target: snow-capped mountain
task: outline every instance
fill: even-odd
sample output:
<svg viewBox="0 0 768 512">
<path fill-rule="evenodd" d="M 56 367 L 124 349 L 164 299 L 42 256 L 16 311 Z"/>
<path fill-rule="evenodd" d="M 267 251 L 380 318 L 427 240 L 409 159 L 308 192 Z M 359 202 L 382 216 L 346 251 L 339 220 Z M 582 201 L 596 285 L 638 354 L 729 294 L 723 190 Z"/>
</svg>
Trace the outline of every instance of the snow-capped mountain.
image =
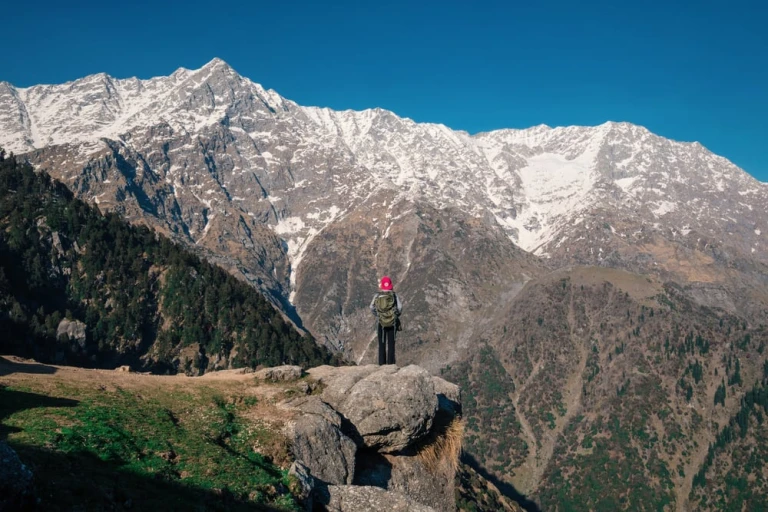
<svg viewBox="0 0 768 512">
<path fill-rule="evenodd" d="M 198 70 L 179 69 L 168 77 L 115 79 L 102 73 L 64 84 L 18 88 L 0 82 L 0 147 L 23 154 L 90 200 L 175 235 L 267 290 L 289 310 L 288 298 L 306 315 L 315 299 L 301 293 L 303 267 L 316 269 L 324 254 L 317 245 L 343 226 L 377 240 L 370 248 L 371 275 L 397 267 L 402 281 L 418 255 L 413 245 L 419 227 L 392 260 L 379 260 L 379 244 L 402 224 L 426 226 L 425 211 L 469 224 L 478 220 L 489 240 L 500 229 L 513 244 L 560 265 L 574 262 L 613 265 L 646 271 L 659 264 L 666 276 L 694 278 L 682 271 L 657 237 L 696 251 L 711 243 L 763 263 L 768 262 L 768 215 L 765 208 L 768 186 L 696 143 L 672 142 L 636 125 L 609 122 L 596 127 L 537 127 L 472 135 L 435 124 L 417 123 L 384 110 L 344 111 L 301 106 L 241 76 L 218 58 Z M 342 283 L 326 284 L 325 293 L 338 285 L 343 304 L 334 330 L 342 329 L 351 310 L 363 309 L 365 300 L 348 290 L 352 277 L 345 275 Z M 359 250 L 325 264 L 349 269 Z M 344 233 L 346 243 L 366 244 Z M 307 253 L 316 259 L 312 265 L 303 265 Z"/>
<path fill-rule="evenodd" d="M 610 122 L 596 127 L 534 128 L 523 130 L 501 130 L 472 136 L 437 124 L 420 124 L 380 109 L 338 112 L 325 108 L 301 107 L 239 75 L 224 62 L 216 58 L 198 71 L 180 69 L 168 77 L 118 80 L 101 73 L 65 84 L 17 89 L 7 83 L 0 83 L 0 142 L 7 150 L 23 153 L 53 145 L 78 143 L 82 160 L 105 145 L 100 139 L 116 140 L 139 152 L 145 148 L 129 139 L 134 132 L 166 124 L 175 136 L 203 135 L 213 127 L 224 127 L 237 146 L 241 161 L 232 163 L 242 173 L 299 167 L 311 160 L 306 153 L 336 153 L 346 165 L 364 173 L 354 177 L 370 182 L 366 192 L 389 181 L 407 196 L 424 198 L 437 207 L 456 206 L 476 214 L 491 212 L 521 248 L 545 255 L 548 244 L 583 211 L 609 196 L 633 207 L 645 207 L 654 219 L 673 218 L 681 231 L 695 229 L 705 219 L 713 224 L 712 229 L 727 232 L 729 223 L 739 224 L 762 200 L 767 188 L 726 160 L 695 143 L 679 143 L 659 137 L 636 125 Z M 149 171 L 165 176 L 179 170 L 170 154 L 157 165 L 149 164 Z M 317 227 L 310 214 L 284 223 L 278 230 L 286 234 L 301 221 L 307 226 Z M 249 196 L 282 197 L 286 187 L 272 186 Z M 753 232 L 755 253 L 765 248 L 762 236 Z M 309 186 L 314 179 L 293 179 L 290 188 Z M 735 193 L 739 198 L 727 212 L 725 204 Z M 719 205 L 716 211 L 707 211 L 713 201 Z"/>
</svg>

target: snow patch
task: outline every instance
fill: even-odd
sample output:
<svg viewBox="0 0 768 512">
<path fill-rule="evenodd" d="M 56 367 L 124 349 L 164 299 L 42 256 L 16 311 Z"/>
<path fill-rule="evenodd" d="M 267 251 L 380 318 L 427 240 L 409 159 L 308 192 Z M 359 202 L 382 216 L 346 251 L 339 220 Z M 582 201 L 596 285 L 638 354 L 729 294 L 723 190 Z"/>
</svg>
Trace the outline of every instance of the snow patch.
<svg viewBox="0 0 768 512">
<path fill-rule="evenodd" d="M 629 193 L 630 190 L 634 184 L 639 178 L 639 176 L 632 177 L 624 178 L 615 180 L 616 185 L 620 187 L 625 193 Z"/>
<path fill-rule="evenodd" d="M 305 224 L 302 218 L 298 217 L 289 217 L 282 219 L 276 224 L 274 228 L 274 232 L 281 235 L 286 234 L 295 233 L 305 228 Z"/>
<path fill-rule="evenodd" d="M 504 225 L 518 230 L 517 245 L 526 250 L 539 254 L 542 246 L 552 240 L 561 226 L 561 222 L 569 216 L 583 209 L 588 204 L 585 200 L 596 180 L 597 176 L 593 169 L 595 157 L 599 148 L 595 145 L 590 145 L 583 153 L 576 158 L 569 160 L 563 155 L 552 153 L 544 153 L 530 157 L 527 166 L 518 171 L 527 202 L 516 219 L 503 219 Z"/>
<path fill-rule="evenodd" d="M 673 212 L 677 210 L 677 206 L 675 203 L 668 201 L 659 201 L 656 206 L 652 211 L 656 217 L 660 217 L 668 213 Z"/>
</svg>

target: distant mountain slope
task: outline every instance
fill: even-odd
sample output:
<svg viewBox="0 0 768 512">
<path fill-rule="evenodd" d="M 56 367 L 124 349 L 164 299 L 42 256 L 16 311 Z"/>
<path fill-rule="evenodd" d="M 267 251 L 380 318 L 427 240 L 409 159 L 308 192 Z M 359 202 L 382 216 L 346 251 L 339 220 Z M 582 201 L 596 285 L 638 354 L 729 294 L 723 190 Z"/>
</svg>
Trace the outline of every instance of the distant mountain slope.
<svg viewBox="0 0 768 512">
<path fill-rule="evenodd" d="M 707 230 L 706 235 L 724 234 L 747 251 L 765 249 L 765 212 L 755 210 L 768 187 L 698 144 L 666 140 L 637 125 L 610 122 L 596 127 L 535 127 L 524 130 L 500 130 L 471 136 L 440 125 L 413 122 L 381 109 L 339 112 L 324 108 L 303 107 L 243 77 L 218 58 L 198 70 L 179 69 L 168 77 L 116 79 L 102 73 L 60 85 L 42 85 L 20 89 L 4 82 L 1 86 L 0 144 L 18 153 L 64 144 L 78 147 L 70 162 L 80 165 L 105 148 L 111 141 L 141 154 L 144 168 L 173 184 L 176 192 L 200 188 L 198 202 L 221 201 L 222 194 L 250 213 L 270 216 L 259 201 L 283 203 L 290 212 L 271 212 L 270 225 L 290 216 L 302 219 L 307 229 L 282 226 L 298 246 L 312 231 L 333 219 L 314 218 L 298 204 L 305 196 L 320 200 L 327 190 L 306 190 L 332 178 L 347 193 L 326 198 L 342 213 L 349 204 L 389 181 L 411 197 L 425 198 L 439 207 L 449 205 L 475 212 L 491 211 L 521 247 L 544 255 L 568 222 L 578 220 L 581 212 L 598 206 L 622 206 L 663 228 Z M 196 169 L 189 158 L 202 152 L 210 160 Z M 217 184 L 195 187 L 209 171 Z M 178 179 L 191 174 L 197 181 L 185 184 Z"/>
<path fill-rule="evenodd" d="M 595 127 L 536 127 L 471 135 L 434 124 L 417 123 L 381 109 L 339 112 L 324 108 L 301 106 L 241 76 L 218 58 L 198 70 L 179 69 L 168 77 L 117 79 L 101 74 L 60 85 L 41 85 L 23 89 L 0 83 L 0 142 L 65 182 L 78 196 L 177 238 L 255 285 L 297 323 L 306 318 L 306 328 L 333 346 L 355 344 L 351 333 L 370 329 L 363 300 L 348 302 L 329 320 L 326 304 L 301 288 L 314 288 L 313 271 L 323 264 L 316 248 L 328 244 L 327 233 L 336 233 L 333 243 L 379 244 L 414 203 L 464 219 L 484 219 L 475 226 L 504 233 L 513 244 L 549 260 L 549 265 L 590 264 L 625 268 L 712 287 L 669 255 L 687 251 L 700 252 L 708 263 L 714 246 L 721 257 L 706 273 L 722 277 L 715 285 L 734 311 L 762 301 L 763 292 L 751 282 L 760 274 L 741 271 L 756 261 L 768 264 L 768 214 L 764 206 L 768 187 L 698 144 L 669 141 L 635 125 L 611 122 Z M 375 289 L 375 275 L 388 272 L 405 285 L 413 274 L 400 274 L 402 253 L 379 256 L 374 266 L 355 247 L 335 247 L 337 269 L 366 268 L 364 283 L 343 271 L 330 286 L 366 295 Z M 423 251 L 444 252 L 443 240 L 432 238 L 428 246 L 410 245 L 409 260 L 418 259 Z M 434 303 L 411 312 L 420 324 L 439 314 Z M 462 300 L 475 292 L 463 283 L 448 295 L 454 303 Z M 720 269 L 736 265 L 736 285 Z M 354 226 L 367 234 L 365 241 L 345 230 Z M 491 302 L 510 299 L 508 294 L 488 297 Z"/>
<path fill-rule="evenodd" d="M 768 404 L 766 392 L 768 329 L 720 309 L 702 307 L 677 285 L 622 271 L 590 267 L 556 271 L 529 282 L 498 318 L 503 319 L 465 360 L 445 370 L 444 377 L 460 384 L 465 393 L 464 402 L 467 417 L 466 450 L 496 478 L 514 484 L 517 490 L 534 498 L 543 510 L 727 510 L 759 510 L 767 500 L 766 481 L 759 468 L 768 461 L 762 425 Z M 743 462 L 737 467 L 726 463 L 731 458 Z M 751 482 L 746 489 L 737 481 Z"/>
<path fill-rule="evenodd" d="M 132 227 L 112 213 L 104 216 L 77 199 L 62 185 L 11 158 L 4 158 L 0 151 L 0 331 L 0 352 L 30 357 L 46 362 L 74 363 L 88 366 L 111 367 L 126 364 L 161 372 L 203 373 L 206 369 L 291 363 L 313 365 L 330 361 L 330 355 L 309 336 L 301 336 L 257 291 L 146 228 Z"/>
</svg>

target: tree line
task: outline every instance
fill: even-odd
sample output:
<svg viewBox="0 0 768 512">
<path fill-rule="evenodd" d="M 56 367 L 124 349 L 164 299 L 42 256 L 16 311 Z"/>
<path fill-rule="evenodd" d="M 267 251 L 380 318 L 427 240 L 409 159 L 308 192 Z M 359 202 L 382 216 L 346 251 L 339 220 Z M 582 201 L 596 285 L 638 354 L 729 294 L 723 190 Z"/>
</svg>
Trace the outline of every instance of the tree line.
<svg viewBox="0 0 768 512">
<path fill-rule="evenodd" d="M 126 364 L 161 373 L 201 373 L 218 363 L 235 367 L 288 364 L 307 366 L 338 362 L 326 349 L 318 345 L 310 335 L 302 335 L 254 288 L 146 227 L 132 226 L 113 213 L 104 214 L 78 199 L 61 183 L 0 150 L 0 334 L 0 353 L 31 357 L 44 362 L 100 367 L 113 367 Z"/>
</svg>

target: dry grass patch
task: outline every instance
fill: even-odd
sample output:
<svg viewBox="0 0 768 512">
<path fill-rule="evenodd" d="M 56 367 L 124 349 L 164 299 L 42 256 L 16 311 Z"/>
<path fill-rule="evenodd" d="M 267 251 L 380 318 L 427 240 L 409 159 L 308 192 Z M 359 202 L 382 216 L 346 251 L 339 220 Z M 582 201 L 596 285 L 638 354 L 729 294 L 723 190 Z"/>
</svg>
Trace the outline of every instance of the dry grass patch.
<svg viewBox="0 0 768 512">
<path fill-rule="evenodd" d="M 465 425 L 464 419 L 457 417 L 442 420 L 438 417 L 435 421 L 435 425 L 431 434 L 417 449 L 416 456 L 429 471 L 435 471 L 441 466 L 449 468 L 454 475 L 459 468 Z"/>
</svg>

